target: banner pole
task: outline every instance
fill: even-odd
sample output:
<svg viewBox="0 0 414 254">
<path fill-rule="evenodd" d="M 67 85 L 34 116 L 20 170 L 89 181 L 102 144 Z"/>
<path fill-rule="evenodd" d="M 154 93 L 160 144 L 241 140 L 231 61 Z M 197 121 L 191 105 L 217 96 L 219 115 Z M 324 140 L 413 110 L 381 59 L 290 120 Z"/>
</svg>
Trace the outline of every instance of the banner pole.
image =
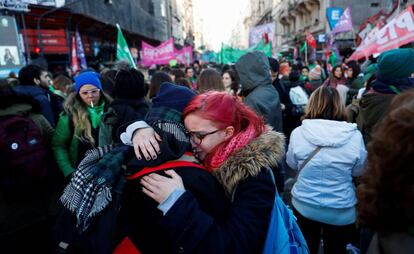
<svg viewBox="0 0 414 254">
<path fill-rule="evenodd" d="M 308 51 L 307 53 L 308 49 L 307 46 L 307 42 L 305 42 L 305 62 L 307 66 L 308 64 Z"/>
</svg>

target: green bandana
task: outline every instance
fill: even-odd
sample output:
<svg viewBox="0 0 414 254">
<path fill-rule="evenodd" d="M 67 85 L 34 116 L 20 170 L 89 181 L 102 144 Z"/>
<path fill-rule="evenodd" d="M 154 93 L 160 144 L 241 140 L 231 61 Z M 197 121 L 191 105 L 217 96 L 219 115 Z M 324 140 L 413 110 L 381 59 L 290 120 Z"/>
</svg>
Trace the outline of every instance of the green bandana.
<svg viewBox="0 0 414 254">
<path fill-rule="evenodd" d="M 98 127 L 101 121 L 101 118 L 104 112 L 105 103 L 104 101 L 99 105 L 94 107 L 88 106 L 88 108 L 87 108 L 90 118 L 92 124 L 92 128 L 94 128 L 94 129 Z"/>
</svg>

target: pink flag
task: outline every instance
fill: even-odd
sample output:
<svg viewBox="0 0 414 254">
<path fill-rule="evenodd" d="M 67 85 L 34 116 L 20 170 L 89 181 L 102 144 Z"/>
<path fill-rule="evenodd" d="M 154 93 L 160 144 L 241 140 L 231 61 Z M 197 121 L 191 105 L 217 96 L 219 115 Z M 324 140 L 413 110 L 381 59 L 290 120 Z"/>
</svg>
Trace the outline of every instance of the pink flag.
<svg viewBox="0 0 414 254">
<path fill-rule="evenodd" d="M 166 41 L 162 43 L 157 47 L 152 46 L 148 44 L 143 41 L 142 44 L 142 64 L 145 66 L 150 66 L 154 64 L 169 64 L 169 60 L 175 59 L 175 50 L 173 40 L 173 38 L 171 38 Z"/>
<path fill-rule="evenodd" d="M 362 42 L 355 52 L 351 55 L 350 60 L 357 60 L 366 57 L 366 58 L 375 53 L 381 53 L 393 49 L 397 48 L 403 45 L 414 41 L 414 14 L 411 6 L 410 6 L 387 24 L 381 28 L 378 26 L 373 29 L 366 37 Z"/>
<path fill-rule="evenodd" d="M 340 19 L 335 26 L 332 31 L 332 35 L 333 33 L 334 35 L 338 33 L 345 32 L 349 31 L 353 29 L 352 22 L 350 7 L 347 7 L 340 18 Z"/>
<path fill-rule="evenodd" d="M 193 62 L 193 50 L 191 46 L 186 46 L 188 47 L 185 47 L 180 50 L 176 50 L 175 53 L 175 58 L 177 59 L 178 63 L 182 63 L 188 66 L 189 65 Z"/>
</svg>

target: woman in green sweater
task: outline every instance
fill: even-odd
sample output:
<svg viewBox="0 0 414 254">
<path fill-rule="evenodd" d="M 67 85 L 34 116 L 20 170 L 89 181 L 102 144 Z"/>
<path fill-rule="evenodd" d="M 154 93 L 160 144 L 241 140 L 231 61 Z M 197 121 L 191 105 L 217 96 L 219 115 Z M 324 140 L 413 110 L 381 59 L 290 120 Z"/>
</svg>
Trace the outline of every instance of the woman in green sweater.
<svg viewBox="0 0 414 254">
<path fill-rule="evenodd" d="M 69 95 L 64 104 L 64 112 L 61 113 L 52 141 L 52 146 L 56 160 L 65 177 L 71 175 L 75 170 L 77 166 L 84 156 L 86 151 L 95 147 L 99 146 L 99 126 L 101 122 L 101 116 L 105 113 L 111 99 L 108 95 L 103 92 L 98 73 L 90 71 L 81 74 L 75 78 L 75 92 Z"/>
</svg>

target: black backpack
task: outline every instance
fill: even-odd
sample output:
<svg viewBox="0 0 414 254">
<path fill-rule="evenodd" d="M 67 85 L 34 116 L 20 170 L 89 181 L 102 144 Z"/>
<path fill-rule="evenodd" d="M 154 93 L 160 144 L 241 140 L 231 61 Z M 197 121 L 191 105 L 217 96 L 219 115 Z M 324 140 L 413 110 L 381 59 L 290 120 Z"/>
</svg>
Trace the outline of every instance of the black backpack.
<svg viewBox="0 0 414 254">
<path fill-rule="evenodd" d="M 0 162 L 1 166 L 0 175 L 0 188 L 5 191 L 11 191 L 26 190 L 35 184 L 40 182 L 46 177 L 48 169 L 48 148 L 46 143 L 38 126 L 28 117 L 16 115 L 8 115 L 0 117 Z"/>
</svg>

